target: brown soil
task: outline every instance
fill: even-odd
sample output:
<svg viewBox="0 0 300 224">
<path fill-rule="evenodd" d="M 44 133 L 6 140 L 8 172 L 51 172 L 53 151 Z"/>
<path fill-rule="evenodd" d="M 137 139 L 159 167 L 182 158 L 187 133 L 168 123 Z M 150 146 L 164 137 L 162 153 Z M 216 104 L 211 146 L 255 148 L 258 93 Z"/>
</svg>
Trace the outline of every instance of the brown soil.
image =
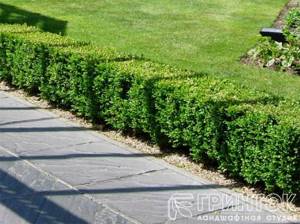
<svg viewBox="0 0 300 224">
<path fill-rule="evenodd" d="M 298 8 L 300 7 L 300 3 L 299 0 L 292 0 L 290 1 L 289 1 L 281 11 L 277 18 L 276 19 L 273 24 L 273 27 L 277 28 L 282 29 L 284 25 L 284 20 L 288 13 L 291 9 Z"/>
</svg>

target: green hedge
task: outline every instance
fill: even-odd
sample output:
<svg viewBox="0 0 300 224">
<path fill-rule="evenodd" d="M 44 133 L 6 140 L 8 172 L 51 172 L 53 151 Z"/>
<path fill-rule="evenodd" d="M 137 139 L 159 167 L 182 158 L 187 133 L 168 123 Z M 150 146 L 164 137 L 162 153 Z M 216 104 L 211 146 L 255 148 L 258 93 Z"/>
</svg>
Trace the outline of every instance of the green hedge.
<svg viewBox="0 0 300 224">
<path fill-rule="evenodd" d="M 196 161 L 210 161 L 216 163 L 221 170 L 252 184 L 264 184 L 268 191 L 279 190 L 287 192 L 300 192 L 300 154 L 299 150 L 300 132 L 300 105 L 295 102 L 289 102 L 266 93 L 253 91 L 234 84 L 227 80 L 222 80 L 208 75 L 185 71 L 168 66 L 151 62 L 131 55 L 121 54 L 111 49 L 99 49 L 87 43 L 82 43 L 52 34 L 41 32 L 33 28 L 23 26 L 1 25 L 0 30 L 0 64 L 0 78 L 16 86 L 32 93 L 39 94 L 52 103 L 68 109 L 94 122 L 103 122 L 115 129 L 126 131 L 130 131 L 147 136 L 155 143 L 172 146 L 173 150 L 183 147 L 189 149 L 192 158 Z"/>
</svg>

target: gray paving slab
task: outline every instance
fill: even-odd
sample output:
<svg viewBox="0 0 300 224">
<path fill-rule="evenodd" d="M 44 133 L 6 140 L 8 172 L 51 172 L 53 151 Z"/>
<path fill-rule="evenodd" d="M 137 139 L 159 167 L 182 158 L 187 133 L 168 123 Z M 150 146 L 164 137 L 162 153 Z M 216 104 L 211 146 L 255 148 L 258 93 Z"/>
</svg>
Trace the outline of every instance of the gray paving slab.
<svg viewBox="0 0 300 224">
<path fill-rule="evenodd" d="M 221 209 L 227 207 L 236 206 L 238 202 L 234 195 L 223 193 L 217 185 L 209 184 L 194 180 L 169 169 L 167 169 L 149 173 L 139 176 L 133 176 L 123 179 L 94 183 L 79 187 L 81 191 L 91 194 L 96 198 L 102 201 L 112 207 L 117 207 L 124 212 L 129 215 L 136 218 L 146 224 L 150 219 L 152 223 L 168 222 L 169 204 L 170 198 L 174 197 L 177 198 L 183 197 L 191 201 L 191 213 L 193 216 L 204 212 L 208 212 Z M 209 195 L 207 194 L 211 194 L 225 202 L 211 206 L 208 204 L 208 200 L 204 200 L 200 212 L 197 206 L 197 197 Z"/>
<path fill-rule="evenodd" d="M 9 98 L 1 99 L 0 115 L 0 131 L 1 135 L 0 142 L 1 146 L 8 148 L 14 152 L 19 153 L 28 150 L 31 152 L 35 150 L 40 150 L 50 148 L 62 148 L 71 145 L 78 145 L 93 142 L 102 141 L 96 136 L 85 132 L 83 128 L 62 122 L 54 115 L 49 113 L 37 111 L 37 108 Z"/>
<path fill-rule="evenodd" d="M 131 221 L 115 212 L 110 209 L 101 203 L 97 202 L 69 186 L 55 177 L 48 174 L 34 166 L 34 165 L 23 160 L 10 161 L 10 166 L 0 163 L 0 219 L 1 223 L 13 224 L 14 223 L 80 223 L 105 223 L 102 221 L 106 219 L 106 223 L 132 223 Z M 5 150 L 0 148 L 1 157 L 5 154 Z M 68 197 L 60 193 L 62 192 L 68 192 Z"/>
<path fill-rule="evenodd" d="M 75 186 L 87 184 L 95 182 L 121 178 L 134 175 L 139 175 L 150 172 L 154 172 L 163 168 L 159 165 L 136 154 L 131 154 L 127 151 L 121 150 L 116 146 L 112 144 L 108 145 L 104 143 L 95 143 L 73 146 L 63 149 L 65 150 L 58 149 L 43 151 L 25 156 L 21 157 L 28 159 L 28 160 L 60 178 Z"/>
<path fill-rule="evenodd" d="M 158 160 L 136 151 L 96 133 L 60 119 L 53 114 L 35 107 L 28 103 L 0 91 L 0 223 L 98 223 L 268 223 L 292 223 L 281 213 L 272 211 L 264 206 L 261 207 L 250 200 L 241 200 L 240 195 L 223 187 L 195 177 Z"/>
</svg>

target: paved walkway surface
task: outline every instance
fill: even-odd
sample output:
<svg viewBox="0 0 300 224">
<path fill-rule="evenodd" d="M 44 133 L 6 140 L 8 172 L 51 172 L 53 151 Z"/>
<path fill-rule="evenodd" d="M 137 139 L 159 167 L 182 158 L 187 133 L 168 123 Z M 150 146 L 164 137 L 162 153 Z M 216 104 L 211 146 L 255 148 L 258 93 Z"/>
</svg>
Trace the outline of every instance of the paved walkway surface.
<svg viewBox="0 0 300 224">
<path fill-rule="evenodd" d="M 142 223 L 290 223 L 283 215 L 262 206 L 254 201 L 242 198 L 237 194 L 221 186 L 216 185 L 192 176 L 161 161 L 123 146 L 98 134 L 57 118 L 54 114 L 41 110 L 0 90 L 0 224 L 40 223 Z"/>
</svg>

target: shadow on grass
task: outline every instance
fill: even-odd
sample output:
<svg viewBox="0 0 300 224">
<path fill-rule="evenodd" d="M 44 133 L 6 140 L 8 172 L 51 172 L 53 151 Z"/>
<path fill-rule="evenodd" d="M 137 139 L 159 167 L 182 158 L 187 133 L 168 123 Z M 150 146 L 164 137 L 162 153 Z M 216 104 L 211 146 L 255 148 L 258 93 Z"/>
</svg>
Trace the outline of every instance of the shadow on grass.
<svg viewBox="0 0 300 224">
<path fill-rule="evenodd" d="M 26 24 L 31 26 L 35 26 L 39 28 L 44 31 L 64 35 L 66 30 L 67 25 L 67 21 L 65 21 L 50 17 L 42 15 L 38 13 L 35 13 L 18 8 L 17 7 L 1 3 L 0 4 L 0 23 L 17 24 Z"/>
</svg>

